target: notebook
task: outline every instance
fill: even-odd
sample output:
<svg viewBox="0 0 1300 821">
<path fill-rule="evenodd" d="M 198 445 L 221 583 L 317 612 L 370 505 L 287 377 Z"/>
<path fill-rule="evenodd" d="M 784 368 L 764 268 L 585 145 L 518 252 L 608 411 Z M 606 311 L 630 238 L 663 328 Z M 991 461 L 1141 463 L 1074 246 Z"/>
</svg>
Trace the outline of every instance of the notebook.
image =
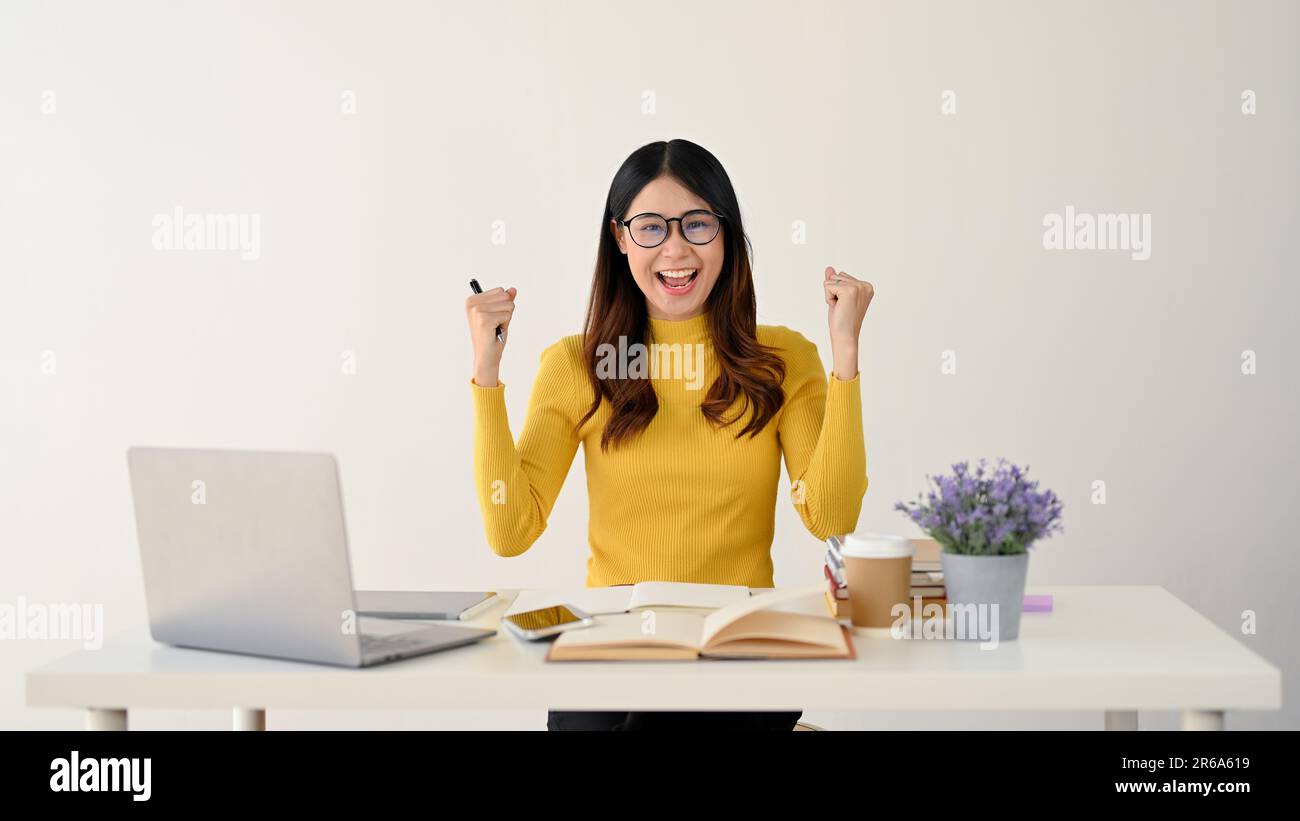
<svg viewBox="0 0 1300 821">
<path fill-rule="evenodd" d="M 740 601 L 746 601 L 751 597 L 748 586 L 654 581 L 648 581 L 632 585 L 566 589 L 528 589 L 520 591 L 504 615 L 509 615 L 568 603 L 593 615 L 624 613 L 639 607 L 716 609 Z"/>
<path fill-rule="evenodd" d="M 782 588 L 747 597 L 707 614 L 655 609 L 597 617 L 595 626 L 562 632 L 547 650 L 546 661 L 623 660 L 766 659 L 848 659 L 857 658 L 848 629 L 830 616 L 823 601 L 825 587 L 820 583 L 792 588 Z"/>
</svg>

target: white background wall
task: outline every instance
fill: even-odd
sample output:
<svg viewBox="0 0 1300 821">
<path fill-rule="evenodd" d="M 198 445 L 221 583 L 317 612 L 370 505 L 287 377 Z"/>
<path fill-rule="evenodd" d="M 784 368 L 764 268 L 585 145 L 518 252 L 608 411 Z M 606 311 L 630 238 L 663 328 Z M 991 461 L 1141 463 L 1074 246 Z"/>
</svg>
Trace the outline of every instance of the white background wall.
<svg viewBox="0 0 1300 821">
<path fill-rule="evenodd" d="M 0 602 L 102 602 L 109 635 L 146 619 L 123 452 L 131 444 L 333 450 L 341 460 L 357 585 L 444 588 L 582 585 L 587 552 L 585 483 L 579 454 L 544 537 L 522 558 L 500 559 L 487 548 L 471 482 L 470 352 L 463 312 L 467 278 L 520 289 L 503 375 L 516 434 L 542 346 L 580 329 L 605 192 L 620 161 L 646 141 L 684 136 L 714 151 L 734 179 L 754 245 L 760 322 L 793 326 L 815 341 L 830 364 L 820 272 L 827 263 L 872 281 L 877 291 L 862 337 L 869 487 L 859 528 L 918 534 L 893 507 L 957 460 L 1006 455 L 1063 497 L 1065 533 L 1036 547 L 1030 584 L 1161 584 L 1284 671 L 1284 712 L 1228 715 L 1229 728 L 1300 727 L 1295 548 L 1297 217 L 1300 73 L 1296 3 L 667 3 L 324 3 L 4 2 L 0 20 Z M 1081 211 L 1152 214 L 1152 258 L 1140 263 L 1122 251 L 1044 251 L 1042 219 L 1070 205 Z M 154 250 L 152 218 L 174 209 L 261 215 L 261 255 Z M 23 672 L 77 648 L 76 641 L 0 641 L 0 727 L 80 727 L 78 713 L 23 708 Z M 833 727 L 1035 726 L 1101 728 L 1100 714 L 832 714 L 809 707 L 806 718 Z M 270 714 L 270 726 L 545 727 L 542 711 L 491 713 Z M 781 503 L 774 551 L 779 585 L 818 578 L 821 548 Z M 228 713 L 134 713 L 133 727 L 223 727 Z M 1175 727 L 1173 714 L 1142 714 L 1143 727 Z M 1256 611 L 1258 634 L 1241 636 L 1242 611 Z M 956 91 L 957 114 L 940 113 L 942 91 Z M 942 351 L 956 351 L 957 374 L 940 373 Z M 491 244 L 492 221 L 505 220 L 507 244 Z M 1241 113 L 1243 89 L 1256 92 L 1257 114 Z M 1240 372 L 1246 349 L 1257 352 L 1258 373 Z M 807 223 L 807 244 L 790 241 L 794 220 Z M 342 352 L 355 351 L 356 374 L 342 374 Z M 1106 504 L 1091 503 L 1094 481 L 1105 481 Z M 340 111 L 344 91 L 355 93 L 355 115 Z"/>
</svg>

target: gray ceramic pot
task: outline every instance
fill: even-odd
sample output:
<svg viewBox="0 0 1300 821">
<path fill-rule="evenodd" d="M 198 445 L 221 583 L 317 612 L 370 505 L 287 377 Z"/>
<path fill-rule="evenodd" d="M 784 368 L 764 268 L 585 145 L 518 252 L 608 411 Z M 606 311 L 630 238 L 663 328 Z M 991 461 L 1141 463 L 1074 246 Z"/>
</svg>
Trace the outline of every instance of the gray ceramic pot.
<svg viewBox="0 0 1300 821">
<path fill-rule="evenodd" d="M 955 554 L 944 551 L 940 555 L 948 604 L 954 605 L 997 605 L 997 641 L 1007 641 L 1017 639 L 1021 619 L 1029 553 L 989 556 Z M 992 627 L 991 615 L 982 615 L 983 623 L 988 628 Z M 967 630 L 966 639 L 979 639 L 974 630 Z M 976 624 L 968 619 L 972 629 Z"/>
</svg>

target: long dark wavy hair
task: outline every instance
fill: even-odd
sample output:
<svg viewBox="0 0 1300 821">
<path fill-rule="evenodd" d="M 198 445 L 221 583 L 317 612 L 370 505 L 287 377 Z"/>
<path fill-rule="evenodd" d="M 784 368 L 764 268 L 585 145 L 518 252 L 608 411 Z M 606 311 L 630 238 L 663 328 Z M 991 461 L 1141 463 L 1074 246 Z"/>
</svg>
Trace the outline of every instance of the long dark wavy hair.
<svg viewBox="0 0 1300 821">
<path fill-rule="evenodd" d="M 596 413 L 604 399 L 613 409 L 600 438 L 602 451 L 628 442 L 648 426 L 658 411 L 658 399 L 650 379 L 601 379 L 596 372 L 597 352 L 605 342 L 617 348 L 620 335 L 631 345 L 638 341 L 646 345 L 648 317 L 645 299 L 610 229 L 610 219 L 622 218 L 639 192 L 650 182 L 666 174 L 705 201 L 711 209 L 723 215 L 724 263 L 706 302 L 710 335 L 720 371 L 701 404 L 702 414 L 717 427 L 727 427 L 749 413 L 749 420 L 736 434 L 736 438 L 759 434 L 783 406 L 785 365 L 775 348 L 759 344 L 756 337 L 756 304 L 751 265 L 751 247 L 743 225 L 737 198 L 728 174 L 712 153 L 691 141 L 678 139 L 649 143 L 634 151 L 617 170 L 610 187 L 600 226 L 599 246 L 584 325 L 583 341 L 584 359 L 595 396 L 579 427 Z M 742 395 L 746 403 L 732 420 L 722 417 Z"/>
</svg>

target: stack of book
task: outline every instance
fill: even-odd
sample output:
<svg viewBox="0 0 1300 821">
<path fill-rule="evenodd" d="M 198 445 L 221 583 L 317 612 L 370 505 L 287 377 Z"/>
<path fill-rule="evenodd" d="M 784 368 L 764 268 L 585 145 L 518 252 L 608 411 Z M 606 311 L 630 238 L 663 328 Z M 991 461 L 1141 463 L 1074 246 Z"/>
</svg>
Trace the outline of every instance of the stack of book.
<svg viewBox="0 0 1300 821">
<path fill-rule="evenodd" d="M 940 555 L 941 547 L 936 540 L 925 538 L 908 539 L 915 549 L 912 565 L 911 596 L 922 598 L 922 605 L 933 603 L 943 605 L 946 601 Z M 828 606 L 837 619 L 851 619 L 851 606 L 844 571 L 844 561 L 841 553 L 839 540 L 833 536 L 829 541 L 824 564 L 824 573 L 828 587 L 826 594 Z"/>
</svg>

